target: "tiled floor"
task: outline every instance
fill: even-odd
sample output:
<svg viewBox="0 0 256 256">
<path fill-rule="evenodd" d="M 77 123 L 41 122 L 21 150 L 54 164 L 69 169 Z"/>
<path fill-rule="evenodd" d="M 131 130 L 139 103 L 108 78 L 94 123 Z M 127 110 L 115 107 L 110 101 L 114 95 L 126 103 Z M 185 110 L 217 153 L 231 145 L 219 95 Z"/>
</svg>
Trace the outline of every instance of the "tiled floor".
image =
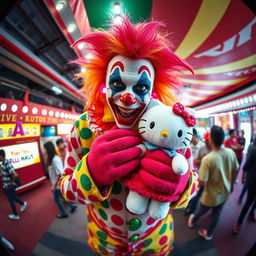
<svg viewBox="0 0 256 256">
<path fill-rule="evenodd" d="M 3 233 L 16 247 L 16 251 L 10 254 L 14 256 L 89 256 L 95 255 L 86 245 L 86 226 L 84 218 L 85 207 L 80 205 L 75 213 L 69 214 L 69 218 L 65 219 L 56 219 L 57 209 L 53 201 L 49 182 L 34 190 L 20 196 L 29 203 L 28 208 L 21 216 L 21 219 L 17 222 L 8 220 L 9 207 L 4 197 L 0 194 L 0 226 Z M 174 211 L 175 235 L 175 248 L 171 256 L 217 256 L 244 256 L 256 239 L 256 223 L 249 222 L 246 218 L 240 234 L 236 236 L 232 234 L 232 227 L 239 214 L 242 206 L 237 204 L 237 198 L 242 186 L 241 184 L 236 184 L 234 193 L 230 197 L 224 208 L 222 215 L 213 240 L 208 242 L 198 236 L 197 229 L 190 229 L 186 227 L 187 218 L 184 217 L 184 211 Z M 209 216 L 207 215 L 200 221 L 203 226 L 207 224 Z"/>
</svg>

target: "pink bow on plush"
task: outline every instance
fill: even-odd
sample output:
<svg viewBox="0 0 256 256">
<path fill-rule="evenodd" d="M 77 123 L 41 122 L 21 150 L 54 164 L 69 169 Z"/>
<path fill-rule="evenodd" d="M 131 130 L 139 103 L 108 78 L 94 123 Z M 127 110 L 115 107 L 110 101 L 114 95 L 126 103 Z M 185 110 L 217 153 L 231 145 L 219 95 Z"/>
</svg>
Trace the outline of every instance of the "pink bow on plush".
<svg viewBox="0 0 256 256">
<path fill-rule="evenodd" d="M 196 125 L 196 119 L 193 115 L 189 114 L 190 113 L 186 111 L 184 106 L 180 103 L 178 102 L 173 105 L 173 111 L 175 114 L 180 116 L 183 117 L 186 123 L 189 127 L 192 127 Z"/>
</svg>

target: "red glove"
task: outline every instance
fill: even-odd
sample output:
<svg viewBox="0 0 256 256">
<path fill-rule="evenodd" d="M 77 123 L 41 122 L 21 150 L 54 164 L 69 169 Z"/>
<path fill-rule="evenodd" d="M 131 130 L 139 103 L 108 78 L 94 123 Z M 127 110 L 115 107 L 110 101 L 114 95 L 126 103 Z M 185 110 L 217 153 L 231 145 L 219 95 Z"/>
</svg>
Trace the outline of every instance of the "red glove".
<svg viewBox="0 0 256 256">
<path fill-rule="evenodd" d="M 141 139 L 138 133 L 134 131 L 130 130 L 122 129 L 117 129 L 113 130 L 110 130 L 106 133 L 96 138 L 91 147 L 87 160 L 87 164 L 92 178 L 97 186 L 110 185 L 116 180 L 122 177 L 135 170 L 139 166 L 140 162 L 139 156 L 140 156 L 142 152 L 141 148 L 135 146 L 142 143 Z"/>
<path fill-rule="evenodd" d="M 182 195 L 185 190 L 189 180 L 190 176 L 190 172 L 188 171 L 183 175 L 178 175 L 173 171 L 172 164 L 172 158 L 167 155 L 164 151 L 158 150 L 153 151 L 147 151 L 145 155 L 141 161 L 141 165 L 142 167 L 139 172 L 141 178 L 144 184 L 149 187 L 155 191 L 163 193 L 169 195 L 173 196 L 174 199 Z"/>
</svg>

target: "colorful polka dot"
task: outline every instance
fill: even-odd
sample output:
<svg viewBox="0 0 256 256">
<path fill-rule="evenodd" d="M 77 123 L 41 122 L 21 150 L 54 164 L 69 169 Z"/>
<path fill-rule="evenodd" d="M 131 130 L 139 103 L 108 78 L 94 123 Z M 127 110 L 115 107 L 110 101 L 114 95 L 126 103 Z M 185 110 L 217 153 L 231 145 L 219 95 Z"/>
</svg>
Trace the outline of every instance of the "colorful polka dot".
<svg viewBox="0 0 256 256">
<path fill-rule="evenodd" d="M 65 168 L 65 174 L 69 174 L 73 173 L 73 170 L 70 168 Z"/>
<path fill-rule="evenodd" d="M 76 138 L 74 137 L 73 136 L 70 140 L 73 147 L 73 148 L 77 149 L 78 147 L 78 143 Z"/>
<path fill-rule="evenodd" d="M 148 225 L 152 225 L 156 220 L 154 218 L 150 217 L 147 221 L 146 224 Z"/>
<path fill-rule="evenodd" d="M 105 220 L 109 219 L 108 218 L 107 214 L 105 213 L 106 212 L 101 209 L 99 209 L 99 213 L 101 217 Z"/>
<path fill-rule="evenodd" d="M 117 194 L 121 193 L 122 189 L 122 187 L 120 183 L 116 181 L 115 181 L 113 185 L 112 193 Z"/>
<path fill-rule="evenodd" d="M 82 150 L 82 154 L 85 155 L 89 152 L 89 148 L 83 148 Z"/>
<path fill-rule="evenodd" d="M 169 228 L 172 232 L 173 229 L 173 223 L 170 223 Z"/>
<path fill-rule="evenodd" d="M 92 133 L 90 129 L 88 128 L 82 128 L 82 130 L 80 132 L 80 137 L 86 140 L 92 137 Z"/>
<path fill-rule="evenodd" d="M 159 243 L 161 245 L 163 245 L 167 242 L 168 238 L 167 236 L 164 236 L 160 238 Z"/>
<path fill-rule="evenodd" d="M 111 218 L 112 222 L 116 225 L 118 226 L 122 226 L 124 223 L 124 221 L 120 216 L 116 215 L 112 215 Z"/>
<path fill-rule="evenodd" d="M 80 170 L 83 164 L 83 161 L 80 161 L 77 167 L 77 171 L 81 171 Z"/>
<path fill-rule="evenodd" d="M 154 253 L 156 251 L 152 249 L 149 249 L 145 251 L 144 250 L 143 254 L 152 253 Z"/>
<path fill-rule="evenodd" d="M 78 188 L 77 189 L 77 193 L 80 198 L 85 199 L 85 197 L 81 190 Z"/>
<path fill-rule="evenodd" d="M 68 147 L 67 145 L 68 152 L 72 152 L 72 147 L 70 142 L 68 142 Z"/>
<path fill-rule="evenodd" d="M 76 179 L 72 179 L 71 183 L 72 187 L 72 189 L 75 193 L 77 189 L 77 183 Z"/>
<path fill-rule="evenodd" d="M 113 227 L 110 229 L 115 233 L 119 234 L 123 234 L 123 233 L 120 229 Z"/>
<path fill-rule="evenodd" d="M 97 197 L 93 195 L 89 195 L 88 198 L 91 202 L 99 202 L 100 201 Z"/>
<path fill-rule="evenodd" d="M 67 198 L 70 200 L 75 200 L 75 195 L 73 193 L 73 191 L 72 193 L 69 189 L 66 193 Z"/>
<path fill-rule="evenodd" d="M 67 160 L 68 165 L 72 167 L 75 167 L 76 166 L 76 162 L 74 158 L 70 156 L 69 156 Z"/>
<path fill-rule="evenodd" d="M 164 234 L 167 228 L 167 224 L 164 224 L 161 228 L 159 232 L 160 235 Z"/>
<path fill-rule="evenodd" d="M 76 128 L 80 127 L 79 126 L 79 120 L 76 120 L 75 123 Z"/>
<path fill-rule="evenodd" d="M 81 120 L 86 121 L 87 120 L 87 116 L 88 115 L 84 114 L 80 117 Z"/>
<path fill-rule="evenodd" d="M 115 210 L 117 211 L 121 211 L 123 209 L 123 205 L 122 204 L 119 200 L 115 199 L 111 199 L 110 202 L 111 207 Z"/>
<path fill-rule="evenodd" d="M 106 240 L 107 239 L 107 235 L 104 233 L 100 231 L 97 231 L 97 234 L 101 239 Z"/>
<path fill-rule="evenodd" d="M 99 238 L 99 242 L 104 246 L 108 245 L 107 244 L 106 242 L 100 239 Z"/>
<path fill-rule="evenodd" d="M 92 185 L 91 181 L 87 175 L 83 174 L 80 176 L 80 182 L 83 188 L 87 191 L 89 191 L 91 189 Z"/>
<path fill-rule="evenodd" d="M 98 248 L 99 249 L 102 251 L 100 252 L 104 254 L 106 253 L 102 252 L 103 251 L 105 251 L 107 253 L 106 247 L 105 249 L 103 246 L 99 245 Z"/>
<path fill-rule="evenodd" d="M 142 223 L 142 221 L 140 219 L 136 218 L 132 219 L 128 222 L 128 228 L 130 231 L 134 231 L 139 229 L 141 227 Z"/>
<path fill-rule="evenodd" d="M 102 206 L 105 208 L 109 208 L 109 204 L 107 200 L 105 200 L 101 202 Z"/>
<path fill-rule="evenodd" d="M 143 245 L 143 248 L 148 247 L 151 243 L 153 240 L 150 238 L 149 238 L 144 241 L 145 245 Z"/>
</svg>

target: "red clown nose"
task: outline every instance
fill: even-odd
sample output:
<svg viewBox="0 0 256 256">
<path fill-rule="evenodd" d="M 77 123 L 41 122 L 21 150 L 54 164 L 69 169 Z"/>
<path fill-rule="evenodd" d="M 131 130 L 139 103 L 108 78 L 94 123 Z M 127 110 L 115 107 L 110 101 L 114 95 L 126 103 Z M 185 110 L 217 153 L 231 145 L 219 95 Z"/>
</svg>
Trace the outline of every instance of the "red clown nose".
<svg viewBox="0 0 256 256">
<path fill-rule="evenodd" d="M 132 105 L 136 103 L 136 99 L 131 93 L 127 93 L 125 94 L 120 96 L 120 100 L 124 105 L 128 106 Z"/>
</svg>

